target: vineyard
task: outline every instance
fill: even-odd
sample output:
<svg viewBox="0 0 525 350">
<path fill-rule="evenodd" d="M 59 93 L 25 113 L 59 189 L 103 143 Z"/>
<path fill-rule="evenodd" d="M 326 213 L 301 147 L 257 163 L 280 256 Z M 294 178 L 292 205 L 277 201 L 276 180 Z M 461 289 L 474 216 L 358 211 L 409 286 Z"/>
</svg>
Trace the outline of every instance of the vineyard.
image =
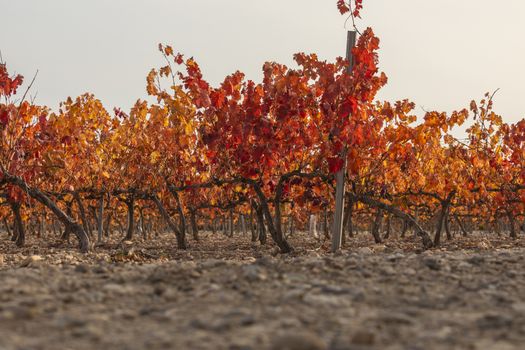
<svg viewBox="0 0 525 350">
<path fill-rule="evenodd" d="M 338 266 L 369 264 L 383 266 L 370 277 L 381 285 L 381 276 L 393 275 L 373 253 L 388 254 L 389 261 L 399 261 L 391 249 L 408 255 L 415 263 L 400 262 L 404 272 L 421 265 L 433 271 L 444 271 L 444 261 L 467 259 L 450 253 L 432 261 L 432 254 L 447 254 L 442 251 L 464 249 L 516 249 L 523 255 L 525 224 L 525 119 L 509 125 L 493 109 L 494 91 L 452 113 L 429 111 L 418 118 L 414 101 L 379 101 L 376 97 L 388 78 L 379 69 L 379 40 L 370 27 L 362 32 L 345 60 L 321 61 L 316 54 L 295 54 L 295 69 L 275 62 L 264 63 L 262 82 L 250 81 L 239 71 L 225 77 L 222 83 L 214 87 L 204 77 L 197 62 L 163 43 L 158 46 L 166 65 L 152 69 L 146 78 L 146 94 L 129 110 L 106 110 L 103 103 L 90 93 L 62 102 L 58 111 L 34 103 L 27 97 L 33 83 L 19 75 L 11 75 L 6 62 L 0 64 L 0 209 L 2 252 L 7 256 L 0 266 L 3 277 L 9 279 L 1 265 L 40 266 L 34 252 L 45 254 L 55 249 L 84 263 L 76 268 L 89 270 L 101 255 L 114 262 L 188 260 L 188 256 L 231 260 L 235 256 L 250 260 L 250 252 L 273 258 L 253 270 L 228 262 L 223 264 L 255 284 L 282 278 L 281 266 L 294 257 L 317 268 L 310 252 L 326 257 L 334 281 L 338 281 Z M 329 242 L 335 230 L 337 173 L 343 173 L 342 254 L 361 252 L 366 256 L 330 256 Z M 229 283 L 216 266 L 199 261 L 194 269 L 168 265 L 165 272 L 190 283 L 202 273 L 217 273 L 217 284 L 227 288 Z M 362 1 L 338 1 L 337 10 L 354 20 L 361 15 Z M 395 335 L 378 340 L 363 332 L 356 334 L 358 344 L 389 342 Z M 132 279 L 151 272 L 145 266 L 122 273 Z M 492 263 L 494 279 L 501 273 L 492 254 L 479 259 Z M 125 299 L 140 289 L 136 284 L 132 292 L 114 287 L 114 292 Z M 203 322 L 187 326 L 205 332 L 218 330 Z M 135 249 L 137 245 L 155 247 L 154 253 Z M 233 314 L 234 323 L 254 322 Z M 515 299 L 516 311 L 523 312 L 523 302 Z M 313 349 L 324 348 L 313 339 L 309 345 Z M 45 273 L 57 273 L 56 267 L 48 266 Z M 0 307 L 0 323 L 5 319 L 5 310 Z M 69 259 L 63 257 L 52 265 L 60 265 Z M 332 302 L 315 298 L 313 304 Z M 336 296 L 343 292 L 331 290 L 326 293 Z M 399 316 L 394 322 L 409 322 Z M 29 286 L 35 277 L 26 276 Z M 233 331 L 231 324 L 222 330 Z"/>
</svg>

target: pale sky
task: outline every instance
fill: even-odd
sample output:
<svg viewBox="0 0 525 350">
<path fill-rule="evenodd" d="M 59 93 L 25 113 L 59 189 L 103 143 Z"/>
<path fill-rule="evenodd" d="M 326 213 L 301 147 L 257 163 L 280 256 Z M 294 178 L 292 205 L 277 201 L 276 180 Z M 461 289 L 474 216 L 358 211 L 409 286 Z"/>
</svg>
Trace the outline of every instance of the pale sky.
<svg viewBox="0 0 525 350">
<path fill-rule="evenodd" d="M 92 92 L 110 109 L 117 105 L 127 110 L 138 98 L 146 98 L 145 78 L 150 69 L 163 63 L 156 47 L 160 42 L 172 45 L 175 50 L 196 58 L 209 82 L 216 84 L 233 71 L 240 70 L 256 81 L 261 80 L 263 62 L 271 60 L 290 65 L 295 52 L 314 52 L 324 59 L 333 60 L 337 56 L 344 56 L 346 35 L 345 18 L 337 13 L 334 0 L 86 0 L 0 0 L 1 22 L 0 49 L 9 69 L 25 75 L 27 82 L 38 68 L 40 73 L 32 91 L 38 93 L 36 102 L 56 109 L 59 102 L 86 92 Z M 422 109 L 450 111 L 467 107 L 471 99 L 480 99 L 485 92 L 501 88 L 495 99 L 495 108 L 508 123 L 525 117 L 525 24 L 525 0 L 364 0 L 365 10 L 357 26 L 362 29 L 370 25 L 381 39 L 380 68 L 389 76 L 389 83 L 382 91 L 379 98 L 389 100 L 409 98 L 417 104 L 419 113 Z"/>
</svg>

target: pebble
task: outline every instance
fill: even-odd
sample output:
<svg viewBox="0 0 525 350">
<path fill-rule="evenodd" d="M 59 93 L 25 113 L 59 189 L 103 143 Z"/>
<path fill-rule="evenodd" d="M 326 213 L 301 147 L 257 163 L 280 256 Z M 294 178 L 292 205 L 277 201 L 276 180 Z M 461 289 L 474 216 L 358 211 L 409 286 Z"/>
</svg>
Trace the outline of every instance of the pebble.
<svg viewBox="0 0 525 350">
<path fill-rule="evenodd" d="M 351 293 L 351 289 L 335 285 L 325 285 L 321 287 L 321 291 L 322 293 L 338 295 L 347 295 Z"/>
<path fill-rule="evenodd" d="M 106 284 L 101 288 L 105 291 L 109 293 L 121 295 L 131 295 L 135 293 L 136 289 L 132 286 L 128 285 L 124 285 L 113 283 L 108 283 L 110 284 Z"/>
<path fill-rule="evenodd" d="M 512 324 L 513 320 L 512 316 L 508 315 L 492 313 L 487 313 L 481 317 L 476 321 L 476 325 L 483 330 L 506 329 Z"/>
<path fill-rule="evenodd" d="M 312 333 L 304 333 L 301 332 L 293 334 L 291 333 L 283 335 L 277 336 L 273 341 L 271 346 L 271 350 L 323 350 L 327 349 L 327 347 L 321 338 L 316 335 Z"/>
<path fill-rule="evenodd" d="M 226 262 L 222 260 L 214 259 L 207 259 L 209 260 L 202 261 L 199 265 L 199 267 L 205 270 L 206 270 L 219 267 L 226 265 Z"/>
<path fill-rule="evenodd" d="M 84 319 L 79 317 L 68 315 L 60 315 L 54 320 L 54 324 L 58 327 L 63 328 L 72 328 L 83 327 L 87 324 L 87 320 Z"/>
<path fill-rule="evenodd" d="M 123 254 L 127 256 L 132 255 L 135 251 L 135 246 L 134 242 L 125 240 L 127 241 L 122 241 L 119 246 L 120 249 Z"/>
<path fill-rule="evenodd" d="M 23 260 L 18 266 L 23 268 L 26 267 L 36 267 L 41 265 L 43 259 L 41 256 L 37 255 L 32 255 Z"/>
<path fill-rule="evenodd" d="M 357 252 L 358 254 L 367 255 L 373 254 L 374 252 L 371 248 L 367 247 L 361 247 L 357 249 Z"/>
<path fill-rule="evenodd" d="M 326 294 L 308 293 L 303 298 L 304 302 L 313 306 L 333 307 L 335 308 L 347 306 L 351 303 L 350 302 L 349 298 L 342 296 L 338 296 L 330 294 Z"/>
<path fill-rule="evenodd" d="M 209 318 L 200 317 L 190 321 L 190 327 L 203 330 L 208 330 L 216 332 L 222 332 L 240 327 L 245 327 L 254 324 L 256 321 L 253 315 L 251 315 L 249 311 L 241 309 L 235 309 L 227 313 L 217 317 Z M 166 316 L 172 318 L 178 314 L 180 315 L 180 311 L 175 309 L 166 311 Z"/>
<path fill-rule="evenodd" d="M 267 274 L 263 269 L 263 268 L 257 265 L 244 265 L 246 266 L 242 266 L 242 270 L 243 276 L 246 279 L 250 282 L 264 281 L 268 278 Z"/>
<path fill-rule="evenodd" d="M 424 265 L 428 267 L 429 269 L 437 271 L 441 270 L 442 266 L 440 260 L 434 257 L 429 257 L 424 257 L 422 261 Z"/>
<path fill-rule="evenodd" d="M 359 329 L 355 331 L 346 331 L 336 335 L 333 339 L 329 346 L 329 350 L 367 350 L 376 349 L 374 346 L 377 342 L 375 334 L 371 330 L 363 329 Z"/>
<path fill-rule="evenodd" d="M 393 266 L 387 265 L 381 267 L 381 272 L 382 274 L 387 276 L 391 276 L 396 274 L 396 271 Z"/>
<path fill-rule="evenodd" d="M 406 258 L 405 254 L 399 253 L 393 253 L 395 254 L 388 255 L 387 258 L 388 261 L 398 261 Z"/>
<path fill-rule="evenodd" d="M 517 302 L 512 304 L 512 309 L 517 312 L 525 315 L 525 302 Z"/>
<path fill-rule="evenodd" d="M 36 309 L 33 307 L 24 306 L 16 305 L 4 305 L 0 312 L 0 320 L 28 320 L 33 319 L 36 315 Z"/>
<path fill-rule="evenodd" d="M 413 276 L 417 274 L 417 271 L 413 268 L 405 268 L 403 271 L 404 274 L 409 276 Z"/>
<path fill-rule="evenodd" d="M 88 273 L 90 269 L 90 267 L 88 265 L 84 264 L 80 264 L 75 267 L 74 271 L 80 273 Z"/>
<path fill-rule="evenodd" d="M 375 334 L 370 331 L 366 330 L 357 330 L 353 335 L 351 339 L 351 343 L 356 345 L 360 345 L 369 346 L 374 345 L 376 339 Z"/>
<path fill-rule="evenodd" d="M 481 256 L 475 255 L 468 259 L 467 260 L 468 263 L 473 264 L 471 265 L 479 266 L 485 262 L 485 258 Z"/>
<path fill-rule="evenodd" d="M 377 320 L 383 323 L 389 324 L 402 325 L 410 325 L 414 322 L 413 318 L 403 313 L 395 312 L 384 312 L 378 316 Z"/>
<path fill-rule="evenodd" d="M 108 268 L 104 266 L 99 265 L 94 267 L 93 268 L 93 272 L 97 274 L 104 274 L 109 272 Z"/>
<path fill-rule="evenodd" d="M 382 253 L 387 251 L 388 250 L 386 246 L 382 244 L 380 244 L 373 246 L 373 249 L 372 249 L 374 253 Z"/>
</svg>

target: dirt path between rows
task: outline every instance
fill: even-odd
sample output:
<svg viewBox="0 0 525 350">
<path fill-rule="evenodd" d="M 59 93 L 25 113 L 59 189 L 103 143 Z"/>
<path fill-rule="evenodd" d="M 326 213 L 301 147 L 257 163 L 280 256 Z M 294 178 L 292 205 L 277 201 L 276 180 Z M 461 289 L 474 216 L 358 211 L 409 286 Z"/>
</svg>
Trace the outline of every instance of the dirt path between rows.
<svg viewBox="0 0 525 350">
<path fill-rule="evenodd" d="M 69 253 L 53 259 L 4 256 L 4 265 L 0 269 L 0 349 L 149 349 L 331 349 L 522 349 L 525 342 L 525 248 L 493 249 L 481 252 L 465 251 L 432 251 L 419 254 L 400 250 L 388 250 L 377 253 L 368 248 L 359 248 L 336 255 L 312 253 L 295 256 L 255 254 L 233 259 L 217 259 L 206 257 L 135 263 L 81 258 L 77 253 Z"/>
</svg>

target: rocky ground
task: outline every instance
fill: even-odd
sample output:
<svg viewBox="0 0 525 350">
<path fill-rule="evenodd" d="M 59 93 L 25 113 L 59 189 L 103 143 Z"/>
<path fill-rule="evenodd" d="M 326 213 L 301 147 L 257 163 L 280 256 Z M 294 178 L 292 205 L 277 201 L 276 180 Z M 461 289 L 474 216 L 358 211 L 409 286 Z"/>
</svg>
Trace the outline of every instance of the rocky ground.
<svg viewBox="0 0 525 350">
<path fill-rule="evenodd" d="M 523 349 L 525 341 L 525 251 L 523 240 L 495 243 L 487 239 L 471 239 L 448 244 L 441 250 L 421 252 L 408 242 L 371 245 L 367 239 L 349 243 L 350 247 L 335 256 L 326 252 L 327 242 L 292 242 L 301 247 L 294 255 L 278 255 L 272 247 L 262 248 L 238 237 L 231 239 L 203 235 L 202 243 L 194 244 L 187 253 L 174 251 L 171 237 L 126 245 L 107 244 L 86 255 L 79 254 L 70 246 L 63 246 L 56 242 L 28 242 L 27 248 L 19 249 L 6 240 L 0 243 L 0 330 L 0 349 L 239 349 L 338 349 Z"/>
</svg>

